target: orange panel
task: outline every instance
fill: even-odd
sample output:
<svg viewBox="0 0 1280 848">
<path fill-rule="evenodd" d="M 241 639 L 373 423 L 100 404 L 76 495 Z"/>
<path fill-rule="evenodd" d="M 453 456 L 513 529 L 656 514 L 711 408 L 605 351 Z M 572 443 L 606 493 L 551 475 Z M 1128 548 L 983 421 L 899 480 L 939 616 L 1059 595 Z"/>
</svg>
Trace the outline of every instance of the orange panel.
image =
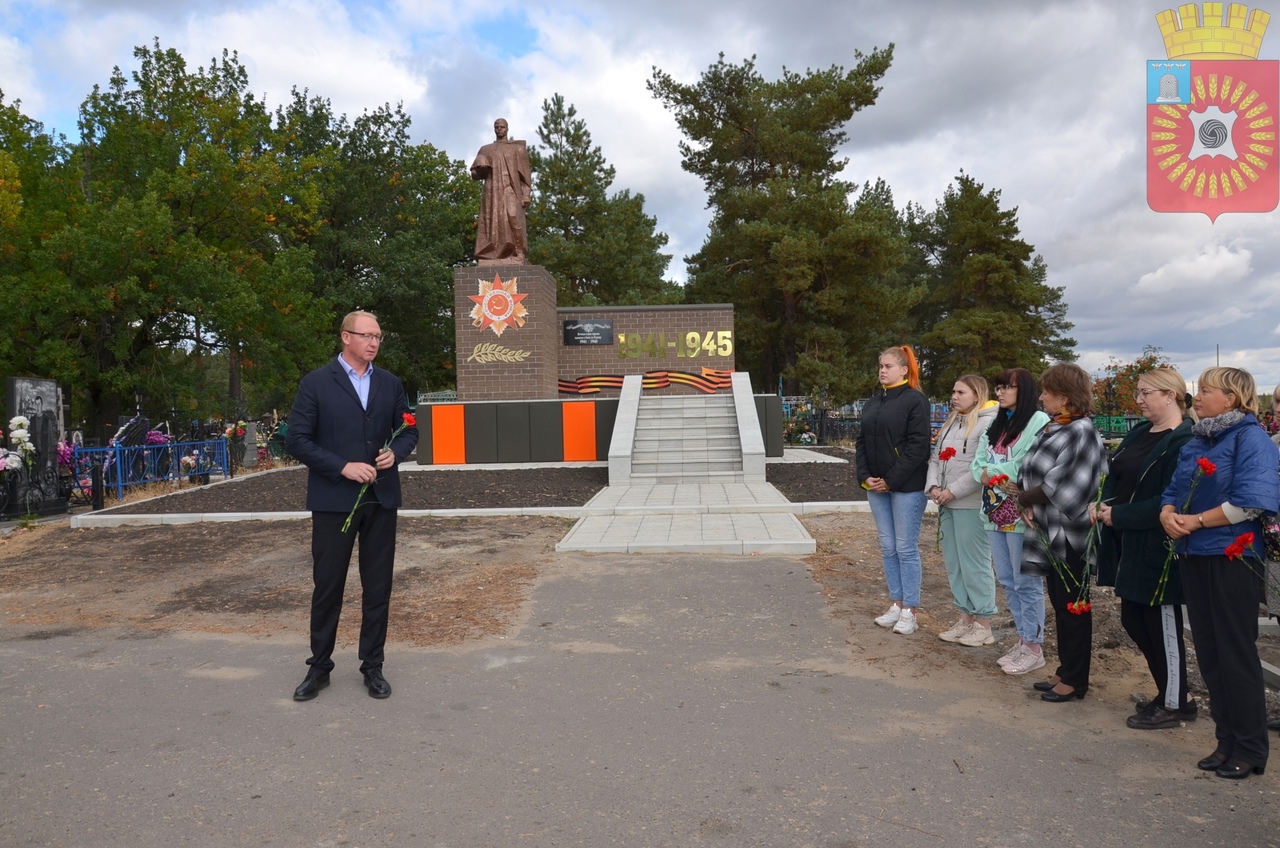
<svg viewBox="0 0 1280 848">
<path fill-rule="evenodd" d="M 466 464 L 465 440 L 465 425 L 464 405 L 432 405 L 431 410 L 432 444 L 432 464 Z"/>
<path fill-rule="evenodd" d="M 595 412 L 595 402 L 577 401 L 569 401 L 562 404 L 564 449 L 564 461 L 596 461 Z"/>
</svg>

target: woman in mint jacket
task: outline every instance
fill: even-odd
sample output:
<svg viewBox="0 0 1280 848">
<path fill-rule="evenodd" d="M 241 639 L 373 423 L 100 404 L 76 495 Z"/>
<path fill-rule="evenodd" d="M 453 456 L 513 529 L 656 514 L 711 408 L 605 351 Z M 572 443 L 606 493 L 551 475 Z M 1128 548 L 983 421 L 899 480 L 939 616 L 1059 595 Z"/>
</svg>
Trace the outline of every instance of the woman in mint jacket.
<svg viewBox="0 0 1280 848">
<path fill-rule="evenodd" d="M 1049 417 L 1037 409 L 1039 388 L 1033 375 L 1025 368 L 1011 368 L 1000 373 L 994 384 L 999 410 L 989 429 L 981 436 L 971 468 L 974 478 L 983 485 L 983 524 L 989 535 L 996 575 L 1002 586 L 1019 634 L 1019 641 L 997 662 L 1006 673 L 1014 675 L 1026 674 L 1045 665 L 1042 649 L 1045 614 L 1043 581 L 1038 574 L 1023 574 L 1021 570 L 1024 525 L 1019 516 L 1016 498 L 1017 484 L 1022 461 L 1038 434 L 1049 422 Z"/>
<path fill-rule="evenodd" d="M 969 471 L 981 440 L 997 413 L 997 405 L 990 399 L 987 381 L 980 375 L 959 376 L 953 387 L 951 412 L 941 427 L 929 464 L 925 492 L 938 507 L 939 539 L 948 578 L 959 617 L 955 624 L 938 635 L 944 641 L 975 647 L 994 643 L 990 622 L 996 611 L 996 593 L 989 536 L 981 522 L 981 487 Z"/>
</svg>

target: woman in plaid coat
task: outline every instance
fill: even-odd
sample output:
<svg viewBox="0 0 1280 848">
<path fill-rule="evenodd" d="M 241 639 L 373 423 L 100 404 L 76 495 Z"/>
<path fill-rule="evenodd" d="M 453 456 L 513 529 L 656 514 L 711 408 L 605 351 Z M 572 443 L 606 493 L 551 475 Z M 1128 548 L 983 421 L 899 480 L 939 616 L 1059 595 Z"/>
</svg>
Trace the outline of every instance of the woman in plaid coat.
<svg viewBox="0 0 1280 848">
<path fill-rule="evenodd" d="M 1087 601 L 1088 566 L 1085 555 L 1092 524 L 1089 513 L 1107 466 L 1102 440 L 1089 416 L 1093 413 L 1091 377 L 1078 365 L 1061 363 L 1051 366 L 1041 377 L 1041 404 L 1051 419 L 1028 451 L 1022 469 L 1018 502 L 1028 527 L 1022 568 L 1038 570 L 1046 577 L 1048 598 L 1054 611 L 1058 640 L 1059 666 L 1050 680 L 1033 684 L 1045 702 L 1062 702 L 1083 698 L 1088 689 L 1091 659 L 1092 617 Z"/>
</svg>

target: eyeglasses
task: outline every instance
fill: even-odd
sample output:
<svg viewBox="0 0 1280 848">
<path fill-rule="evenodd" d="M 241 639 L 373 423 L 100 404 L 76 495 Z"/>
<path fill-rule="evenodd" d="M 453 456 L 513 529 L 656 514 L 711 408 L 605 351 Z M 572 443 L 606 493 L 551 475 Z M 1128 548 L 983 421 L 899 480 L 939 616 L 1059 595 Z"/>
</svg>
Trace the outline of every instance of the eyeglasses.
<svg viewBox="0 0 1280 848">
<path fill-rule="evenodd" d="M 343 330 L 343 332 L 349 335 L 355 336 L 365 340 L 380 343 L 383 339 L 383 335 L 380 333 L 361 333 Z"/>
<path fill-rule="evenodd" d="M 1017 384 L 1010 384 L 1008 385 L 995 385 L 995 391 L 997 393 L 1008 390 L 1017 390 Z"/>
<path fill-rule="evenodd" d="M 1143 399 L 1153 394 L 1160 394 L 1167 390 L 1143 388 L 1138 390 L 1135 394 L 1136 398 Z"/>
</svg>

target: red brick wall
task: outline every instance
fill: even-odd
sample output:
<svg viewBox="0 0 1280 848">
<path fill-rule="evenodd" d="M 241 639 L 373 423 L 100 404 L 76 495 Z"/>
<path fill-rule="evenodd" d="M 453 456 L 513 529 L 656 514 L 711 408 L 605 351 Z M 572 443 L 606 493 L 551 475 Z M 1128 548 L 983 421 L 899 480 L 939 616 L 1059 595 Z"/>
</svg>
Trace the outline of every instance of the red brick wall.
<svg viewBox="0 0 1280 848">
<path fill-rule="evenodd" d="M 540 266 L 486 266 L 455 269 L 455 327 L 458 400 L 462 402 L 560 398 L 557 382 L 595 376 L 643 374 L 656 371 L 700 373 L 703 368 L 734 371 L 736 343 L 732 304 L 665 306 L 556 308 L 556 281 Z M 472 314 L 484 283 L 492 283 L 496 275 L 508 289 L 514 277 L 520 304 L 527 312 L 522 327 L 510 321 L 499 337 L 490 326 L 476 326 Z M 564 345 L 563 322 L 610 318 L 614 324 L 612 345 Z M 692 386 L 675 384 L 655 391 L 666 393 L 698 393 Z M 592 397 L 614 397 L 620 393 L 615 389 L 603 389 Z"/>
<path fill-rule="evenodd" d="M 612 319 L 614 336 L 613 345 L 563 345 L 563 331 L 559 341 L 559 379 L 569 381 L 589 376 L 642 374 L 654 371 L 676 371 L 698 373 L 704 368 L 733 371 L 735 342 L 732 304 L 618 307 L 579 307 L 558 309 L 560 322 L 599 319 Z M 657 391 L 667 393 L 698 393 L 693 387 L 674 385 Z M 618 390 L 603 389 L 598 396 L 617 396 Z M 696 345 L 688 345 L 690 333 L 697 333 Z M 703 346 L 705 341 L 715 350 L 709 353 Z"/>
<path fill-rule="evenodd" d="M 556 315 L 556 282 L 541 266 L 486 266 L 455 269 L 455 329 L 458 400 L 465 401 L 528 399 L 557 398 L 557 354 L 561 339 L 561 326 Z M 523 327 L 510 322 L 499 337 L 491 326 L 477 327 L 470 314 L 477 305 L 470 296 L 479 296 L 483 283 L 491 283 L 496 275 L 506 287 L 515 279 L 515 292 L 524 296 L 520 304 L 527 312 Z"/>
</svg>

